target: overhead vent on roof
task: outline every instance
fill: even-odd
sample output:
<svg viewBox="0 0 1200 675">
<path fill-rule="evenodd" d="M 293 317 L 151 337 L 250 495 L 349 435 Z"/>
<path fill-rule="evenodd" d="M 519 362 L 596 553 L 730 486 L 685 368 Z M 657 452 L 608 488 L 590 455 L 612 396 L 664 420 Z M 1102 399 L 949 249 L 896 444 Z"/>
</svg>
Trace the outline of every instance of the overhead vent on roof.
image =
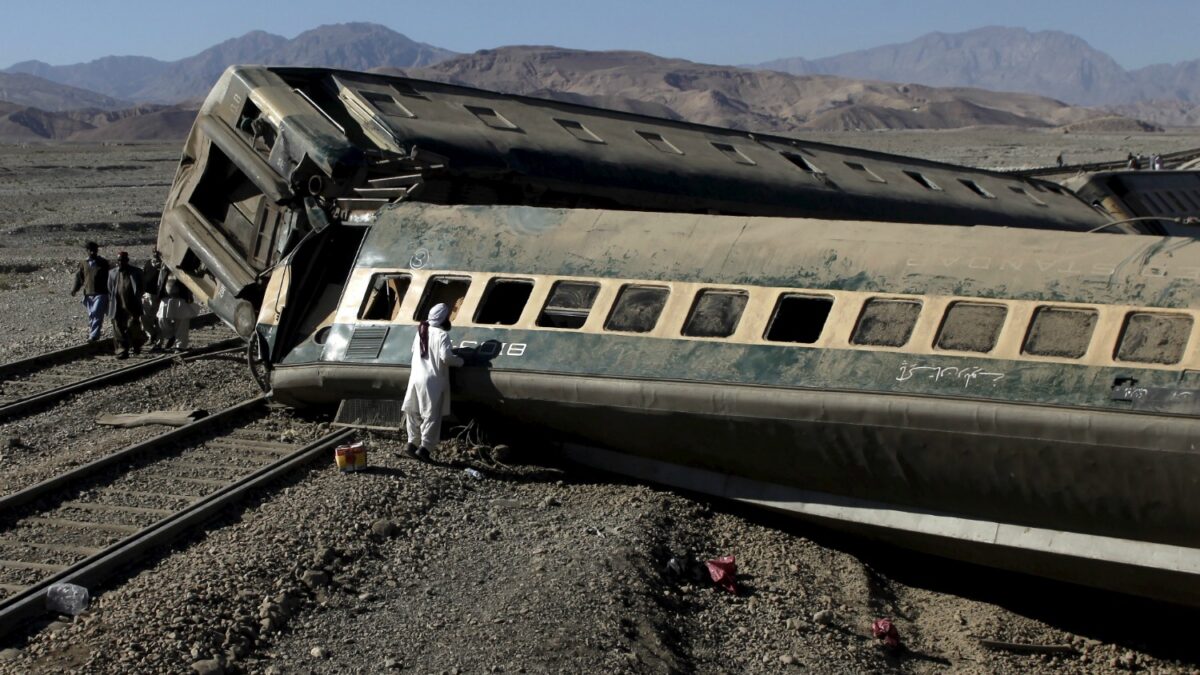
<svg viewBox="0 0 1200 675">
<path fill-rule="evenodd" d="M 605 141 L 578 121 L 555 118 L 554 121 L 578 140 L 591 143 L 604 144 Z"/>
<path fill-rule="evenodd" d="M 485 124 L 490 127 L 502 130 L 520 130 L 520 127 L 510 121 L 498 112 L 490 108 L 468 105 L 464 107 L 473 114 Z"/>
<path fill-rule="evenodd" d="M 864 176 L 868 181 L 880 183 L 886 183 L 888 182 L 863 164 L 862 163 L 846 161 L 844 164 L 851 169 L 864 175 Z"/>
<path fill-rule="evenodd" d="M 779 152 L 783 157 L 796 166 L 807 173 L 814 174 L 823 174 L 824 172 L 818 167 L 800 154 L 786 151 Z"/>
<path fill-rule="evenodd" d="M 737 147 L 727 143 L 711 142 L 712 146 L 733 161 L 737 163 L 752 166 L 757 164 L 754 161 L 741 152 Z"/>
<path fill-rule="evenodd" d="M 659 133 L 639 130 L 635 132 L 652 146 L 662 152 L 680 155 L 684 154 L 683 152 Z"/>
<path fill-rule="evenodd" d="M 996 196 L 984 188 L 976 182 L 974 180 L 959 178 L 960 183 L 981 197 L 988 199 L 996 199 Z"/>
<path fill-rule="evenodd" d="M 903 172 L 916 182 L 927 189 L 934 191 L 943 191 L 943 189 L 931 179 L 919 172 L 907 170 Z"/>
</svg>

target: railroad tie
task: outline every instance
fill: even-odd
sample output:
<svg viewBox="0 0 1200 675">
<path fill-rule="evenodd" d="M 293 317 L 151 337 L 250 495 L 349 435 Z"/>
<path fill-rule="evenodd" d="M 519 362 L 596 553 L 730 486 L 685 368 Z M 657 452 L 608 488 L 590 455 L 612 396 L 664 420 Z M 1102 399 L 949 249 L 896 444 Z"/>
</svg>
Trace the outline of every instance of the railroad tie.
<svg viewBox="0 0 1200 675">
<path fill-rule="evenodd" d="M 27 547 L 41 550 L 56 551 L 87 555 L 94 555 L 102 550 L 100 548 L 51 543 L 31 542 L 22 540 L 6 539 L 0 539 L 0 546 Z"/>
<path fill-rule="evenodd" d="M 62 507 L 68 507 L 82 510 L 97 511 L 116 512 L 165 516 L 173 514 L 175 511 L 168 509 L 161 509 L 141 507 L 136 507 L 99 503 L 92 503 L 73 501 L 62 502 Z"/>
<path fill-rule="evenodd" d="M 46 571 L 58 571 L 66 569 L 67 565 L 29 562 L 0 559 L 0 567 L 15 569 L 37 570 Z"/>
<path fill-rule="evenodd" d="M 190 495 L 166 493 L 146 491 L 128 490 L 113 488 L 107 488 L 102 491 L 106 494 L 120 495 L 145 498 L 154 498 L 158 497 L 180 501 L 184 501 L 191 502 L 201 498 L 202 495 Z"/>
<path fill-rule="evenodd" d="M 111 532 L 131 534 L 140 531 L 143 527 L 116 524 L 88 522 L 65 519 L 34 516 L 23 519 L 22 522 L 74 528 L 106 530 Z"/>
</svg>

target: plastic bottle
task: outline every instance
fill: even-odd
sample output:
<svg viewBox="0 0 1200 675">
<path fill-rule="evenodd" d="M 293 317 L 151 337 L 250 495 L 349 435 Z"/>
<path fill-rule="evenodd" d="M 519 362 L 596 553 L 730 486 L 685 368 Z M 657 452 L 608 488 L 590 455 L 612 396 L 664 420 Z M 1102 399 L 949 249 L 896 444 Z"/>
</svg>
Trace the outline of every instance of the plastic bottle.
<svg viewBox="0 0 1200 675">
<path fill-rule="evenodd" d="M 68 583 L 54 583 L 48 589 L 46 595 L 46 608 L 50 611 L 72 616 L 76 616 L 87 609 L 90 603 L 89 591 L 84 587 Z"/>
</svg>

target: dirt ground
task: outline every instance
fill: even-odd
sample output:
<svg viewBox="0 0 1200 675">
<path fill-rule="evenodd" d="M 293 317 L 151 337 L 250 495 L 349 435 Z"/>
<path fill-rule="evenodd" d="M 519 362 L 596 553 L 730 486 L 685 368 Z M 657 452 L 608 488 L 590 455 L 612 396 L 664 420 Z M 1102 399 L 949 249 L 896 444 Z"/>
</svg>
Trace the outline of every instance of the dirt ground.
<svg viewBox="0 0 1200 675">
<path fill-rule="evenodd" d="M 91 612 L 0 639 L 0 673 L 54 672 L 449 673 L 503 672 L 764 673 L 795 672 L 1200 672 L 1194 611 L 920 555 L 705 497 L 666 490 L 566 465 L 511 438 L 517 456 L 505 466 L 485 461 L 463 447 L 445 443 L 431 465 L 403 458 L 396 438 L 368 434 L 372 471 L 345 476 L 323 463 L 254 498 L 210 527 L 98 589 Z M 85 240 L 96 239 L 107 256 L 126 248 L 137 262 L 147 257 L 179 152 L 174 145 L 0 145 L 0 361 L 79 341 L 85 334 L 83 309 L 67 292 Z M 252 390 L 244 367 L 231 357 L 173 369 L 151 381 L 68 402 L 0 430 L 0 439 L 19 436 L 20 447 L 53 447 L 59 458 L 77 450 L 81 460 L 123 438 L 97 430 L 91 419 L 99 412 L 223 404 Z M 825 135 L 818 139 L 979 165 L 1008 167 L 1050 163 L 1060 151 L 1072 162 L 1122 158 L 1128 152 L 1165 152 L 1200 146 L 1200 134 L 1068 135 L 990 130 Z M 693 578 L 687 562 L 734 554 L 740 590 L 735 595 Z M 321 413 L 278 412 L 268 422 L 284 438 L 316 432 L 329 423 Z M 979 639 L 1068 647 L 1069 654 L 1030 654 L 986 649 Z M 893 619 L 904 649 L 888 651 L 869 635 L 872 620 Z M 3 480 L 4 491 L 20 489 L 20 473 Z M 36 461 L 9 448 L 4 461 Z"/>
</svg>

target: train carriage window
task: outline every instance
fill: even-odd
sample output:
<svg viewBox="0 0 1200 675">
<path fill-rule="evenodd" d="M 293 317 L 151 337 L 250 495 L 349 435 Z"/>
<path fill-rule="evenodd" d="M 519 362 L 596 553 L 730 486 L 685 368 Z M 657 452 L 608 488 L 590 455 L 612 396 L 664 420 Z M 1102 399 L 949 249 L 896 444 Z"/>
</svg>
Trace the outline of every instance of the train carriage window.
<svg viewBox="0 0 1200 675">
<path fill-rule="evenodd" d="M 1009 189 L 1016 194 L 1025 196 L 1031 200 L 1035 205 L 1043 207 L 1048 206 L 1047 203 L 1038 198 L 1034 195 L 1028 192 L 1024 188 L 1017 186 L 1009 186 Z"/>
<path fill-rule="evenodd" d="M 584 325 L 599 292 L 599 284 L 586 282 L 560 281 L 555 283 L 536 322 L 538 326 L 554 328 L 579 329 Z"/>
<path fill-rule="evenodd" d="M 819 339 L 833 304 L 833 298 L 822 296 L 807 296 L 795 294 L 783 294 L 779 299 L 774 310 L 771 321 L 764 335 L 764 339 L 777 342 L 814 343 Z"/>
<path fill-rule="evenodd" d="M 1087 353 L 1098 317 L 1097 312 L 1090 310 L 1043 306 L 1035 311 L 1023 348 L 1023 353 L 1044 356 L 1071 358 L 1079 358 Z"/>
<path fill-rule="evenodd" d="M 559 124 L 562 128 L 580 141 L 599 144 L 605 144 L 605 141 L 581 123 L 573 120 L 555 118 L 554 121 Z"/>
<path fill-rule="evenodd" d="M 749 295 L 743 291 L 703 290 L 698 293 L 681 333 L 686 336 L 723 338 L 731 335 L 735 332 Z"/>
<path fill-rule="evenodd" d="M 533 288 L 533 282 L 528 280 L 508 279 L 496 279 L 489 281 L 475 317 L 475 323 L 490 325 L 513 325 L 519 320 Z"/>
<path fill-rule="evenodd" d="M 621 289 L 605 324 L 605 330 L 625 332 L 644 333 L 653 330 L 660 316 L 669 294 L 669 289 L 662 287 L 627 285 Z"/>
<path fill-rule="evenodd" d="M 1177 363 L 1181 360 L 1191 332 L 1193 322 L 1190 316 L 1178 315 L 1170 315 L 1135 312 L 1128 315 L 1123 329 L 1116 356 L 1117 360 L 1148 363 L 1171 364 Z"/>
<path fill-rule="evenodd" d="M 906 344 L 910 338 L 921 310 L 921 303 L 913 301 L 873 298 L 865 303 L 850 341 L 855 344 L 895 347 L 900 347 Z"/>
<path fill-rule="evenodd" d="M 411 276 L 407 274 L 374 274 L 359 313 L 359 318 L 363 320 L 377 320 L 390 321 L 398 318 L 399 310 L 411 281 Z"/>
<path fill-rule="evenodd" d="M 981 304 L 965 302 L 954 302 L 947 309 L 935 343 L 937 349 L 986 353 L 991 351 L 995 346 L 1007 315 L 1007 308 L 1002 305 Z"/>
<path fill-rule="evenodd" d="M 451 308 L 450 319 L 455 321 L 471 282 L 470 278 L 441 276 L 433 276 L 427 283 L 424 295 L 416 314 L 413 318 L 417 320 L 424 320 L 432 307 L 439 303 L 445 303 Z"/>
<path fill-rule="evenodd" d="M 754 166 L 757 163 L 751 159 L 734 146 L 727 143 L 711 142 L 711 145 L 730 159 L 735 162 L 741 164 Z"/>
<path fill-rule="evenodd" d="M 661 134 L 654 132 L 636 130 L 637 134 L 652 146 L 662 152 L 670 154 L 683 155 L 684 153 Z"/>
</svg>

